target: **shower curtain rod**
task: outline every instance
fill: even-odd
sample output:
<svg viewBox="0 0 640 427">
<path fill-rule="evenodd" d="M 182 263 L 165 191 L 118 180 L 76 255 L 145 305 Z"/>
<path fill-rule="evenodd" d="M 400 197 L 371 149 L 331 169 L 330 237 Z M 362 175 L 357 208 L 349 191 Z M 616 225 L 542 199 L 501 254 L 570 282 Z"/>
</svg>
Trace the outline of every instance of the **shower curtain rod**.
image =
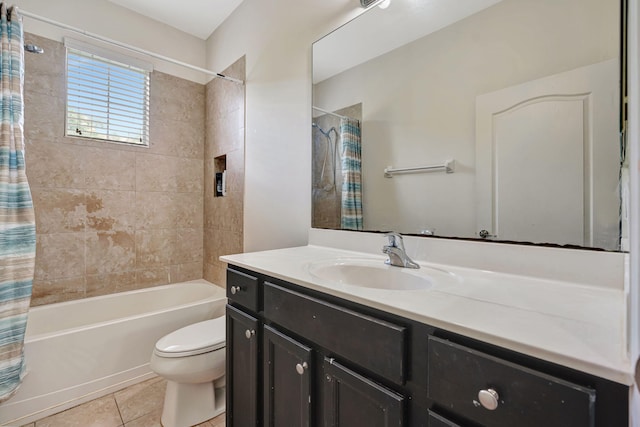
<svg viewBox="0 0 640 427">
<path fill-rule="evenodd" d="M 21 9 L 19 9 L 20 14 L 26 17 L 50 24 L 73 32 L 78 33 L 90 38 L 138 53 L 146 55 L 167 62 L 187 68 L 218 78 L 231 81 L 240 84 L 244 84 L 243 80 L 234 78 L 203 68 L 199 67 L 177 60 L 149 51 L 111 39 L 56 21 L 38 15 Z"/>
<path fill-rule="evenodd" d="M 321 108 L 314 106 L 312 106 L 312 109 L 319 111 L 323 113 L 337 117 L 343 119 L 352 119 L 349 117 L 345 116 L 335 113 L 331 112 Z"/>
</svg>

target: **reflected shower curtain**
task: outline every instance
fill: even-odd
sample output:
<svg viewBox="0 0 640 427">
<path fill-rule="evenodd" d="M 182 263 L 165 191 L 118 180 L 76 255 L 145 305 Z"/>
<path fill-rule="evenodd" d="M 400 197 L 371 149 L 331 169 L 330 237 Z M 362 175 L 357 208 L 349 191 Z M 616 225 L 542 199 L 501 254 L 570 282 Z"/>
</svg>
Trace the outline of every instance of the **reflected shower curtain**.
<svg viewBox="0 0 640 427">
<path fill-rule="evenodd" d="M 342 176 L 343 180 L 342 189 L 341 214 L 341 228 L 347 230 L 363 230 L 363 224 L 361 186 L 361 132 L 359 122 L 356 120 L 348 118 L 342 118 L 340 125 L 340 133 L 342 144 L 341 156 L 342 160 Z"/>
<path fill-rule="evenodd" d="M 22 19 L 15 7 L 7 7 L 5 3 L 0 3 L 0 83 L 1 91 L 0 104 L 2 113 L 0 125 L 0 403 L 13 395 L 20 384 L 25 373 L 23 345 L 35 266 L 35 220 L 31 196 L 25 172 L 23 126 L 23 93 L 24 55 Z"/>
</svg>

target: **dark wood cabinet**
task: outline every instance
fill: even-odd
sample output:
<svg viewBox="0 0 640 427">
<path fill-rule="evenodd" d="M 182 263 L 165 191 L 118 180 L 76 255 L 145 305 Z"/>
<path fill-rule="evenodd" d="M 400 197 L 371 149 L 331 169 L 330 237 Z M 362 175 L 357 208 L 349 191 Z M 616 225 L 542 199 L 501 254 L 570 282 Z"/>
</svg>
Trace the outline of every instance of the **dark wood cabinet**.
<svg viewBox="0 0 640 427">
<path fill-rule="evenodd" d="M 312 349 L 302 344 L 290 337 L 268 326 L 265 325 L 263 339 L 263 366 L 264 378 L 263 382 L 264 416 L 264 425 L 274 427 L 307 427 L 311 425 L 312 387 L 313 370 Z"/>
<path fill-rule="evenodd" d="M 428 397 L 455 412 L 483 425 L 517 425 L 521 427 L 589 427 L 594 426 L 596 394 L 595 390 L 513 363 L 437 337 L 429 337 L 428 364 Z"/>
<path fill-rule="evenodd" d="M 258 319 L 233 307 L 227 305 L 227 355 L 226 360 L 227 402 L 226 412 L 227 424 L 231 426 L 259 426 L 261 417 L 258 397 L 259 377 L 258 367 L 259 359 L 260 325 Z"/>
<path fill-rule="evenodd" d="M 346 427 L 499 427 L 505 426 L 628 427 L 628 386 L 528 356 L 388 313 L 315 291 L 249 270 L 234 267 L 228 269 L 227 344 L 227 427 L 292 427 L 303 426 Z"/>
<path fill-rule="evenodd" d="M 428 427 L 463 427 L 458 424 L 444 417 L 433 411 L 429 410 L 428 413 Z"/>
<path fill-rule="evenodd" d="M 401 427 L 405 425 L 405 397 L 349 369 L 332 359 L 324 358 L 322 371 L 324 393 L 323 394 L 323 409 L 324 427 L 347 427 L 356 426 L 379 427 Z"/>
</svg>

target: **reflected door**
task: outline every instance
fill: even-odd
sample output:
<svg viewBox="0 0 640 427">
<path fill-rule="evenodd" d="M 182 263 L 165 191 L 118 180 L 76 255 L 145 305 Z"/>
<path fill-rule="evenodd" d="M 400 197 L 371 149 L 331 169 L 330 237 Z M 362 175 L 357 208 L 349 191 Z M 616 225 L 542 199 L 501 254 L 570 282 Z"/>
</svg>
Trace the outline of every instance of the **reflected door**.
<svg viewBox="0 0 640 427">
<path fill-rule="evenodd" d="M 476 103 L 477 230 L 486 230 L 498 239 L 589 246 L 598 245 L 613 249 L 617 244 L 619 203 L 617 166 L 618 160 L 617 137 L 618 112 L 617 85 L 618 67 L 617 60 L 611 60 L 479 96 Z"/>
</svg>

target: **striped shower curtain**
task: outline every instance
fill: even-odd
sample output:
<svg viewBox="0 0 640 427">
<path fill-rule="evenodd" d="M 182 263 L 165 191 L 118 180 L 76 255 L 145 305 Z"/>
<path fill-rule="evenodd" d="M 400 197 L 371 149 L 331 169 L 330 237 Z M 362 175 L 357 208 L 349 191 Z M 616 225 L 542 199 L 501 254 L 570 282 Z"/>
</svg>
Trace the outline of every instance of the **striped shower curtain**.
<svg viewBox="0 0 640 427">
<path fill-rule="evenodd" d="M 15 7 L 7 7 L 5 3 L 0 3 L 0 105 L 2 114 L 0 124 L 0 403 L 12 396 L 20 384 L 25 373 L 23 345 L 35 265 L 35 220 L 31 196 L 25 172 L 23 126 L 23 93 L 24 55 L 22 19 Z"/>
<path fill-rule="evenodd" d="M 359 122 L 356 120 L 348 118 L 341 118 L 340 129 L 341 142 L 342 174 L 343 181 L 342 188 L 341 211 L 341 228 L 347 230 L 363 230 L 363 225 L 361 185 L 361 132 Z"/>
</svg>

